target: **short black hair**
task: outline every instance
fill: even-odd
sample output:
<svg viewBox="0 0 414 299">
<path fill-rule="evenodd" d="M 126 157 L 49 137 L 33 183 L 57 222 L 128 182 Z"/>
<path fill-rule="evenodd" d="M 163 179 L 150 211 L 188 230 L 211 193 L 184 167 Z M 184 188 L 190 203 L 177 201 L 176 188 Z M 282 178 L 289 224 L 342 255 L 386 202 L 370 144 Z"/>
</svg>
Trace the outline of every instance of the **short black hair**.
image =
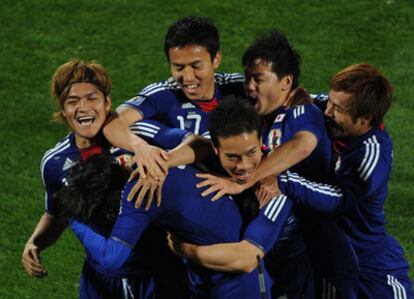
<svg viewBox="0 0 414 299">
<path fill-rule="evenodd" d="M 119 210 L 119 206 L 121 198 L 121 192 L 128 177 L 128 172 L 110 157 L 106 155 L 99 154 L 89 157 L 86 161 L 81 161 L 70 169 L 66 178 L 68 183 L 59 190 L 54 195 L 56 201 L 58 218 L 62 223 L 72 218 L 85 223 L 91 223 L 103 226 L 111 225 L 115 220 Z"/>
<path fill-rule="evenodd" d="M 256 131 L 259 139 L 261 138 L 261 121 L 259 116 L 254 108 L 246 98 L 237 98 L 233 96 L 229 96 L 222 99 L 222 103 L 212 111 L 209 116 L 209 130 L 212 142 L 215 147 L 219 147 L 219 143 L 218 138 L 220 137 L 225 138 L 239 135 L 245 133 L 250 133 Z"/>
<path fill-rule="evenodd" d="M 183 47 L 189 45 L 199 45 L 205 47 L 213 60 L 220 48 L 220 41 L 218 29 L 216 27 L 207 17 L 188 16 L 174 22 L 169 28 L 165 36 L 165 42 L 164 47 L 167 58 L 169 61 L 169 49 L 175 47 Z"/>
<path fill-rule="evenodd" d="M 271 65 L 272 71 L 281 79 L 287 75 L 292 75 L 293 79 L 292 85 L 292 89 L 295 89 L 299 84 L 300 69 L 301 59 L 298 53 L 289 42 L 284 34 L 277 30 L 273 30 L 266 33 L 257 38 L 248 48 L 245 52 L 242 58 L 242 64 L 245 68 L 254 65 L 258 59 L 259 59 L 266 63 Z"/>
</svg>

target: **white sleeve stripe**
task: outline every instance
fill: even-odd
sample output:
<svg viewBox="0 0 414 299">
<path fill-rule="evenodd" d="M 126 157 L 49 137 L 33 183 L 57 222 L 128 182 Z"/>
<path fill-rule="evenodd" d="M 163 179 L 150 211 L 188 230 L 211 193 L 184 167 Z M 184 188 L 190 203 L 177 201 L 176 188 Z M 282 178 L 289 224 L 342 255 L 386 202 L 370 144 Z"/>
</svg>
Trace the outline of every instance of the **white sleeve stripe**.
<svg viewBox="0 0 414 299">
<path fill-rule="evenodd" d="M 333 188 L 329 190 L 325 190 L 322 188 L 327 186 L 321 186 L 317 184 L 310 184 L 304 180 L 298 179 L 292 177 L 288 177 L 290 181 L 298 183 L 303 186 L 313 191 L 323 194 L 335 197 L 342 197 L 343 195 L 340 189 L 338 188 Z M 287 182 L 288 180 L 283 178 L 282 177 L 282 181 Z"/>
<path fill-rule="evenodd" d="M 273 198 L 267 206 L 264 213 L 265 215 L 266 216 L 267 216 L 269 212 L 272 208 L 275 203 L 277 203 L 277 197 Z"/>
<path fill-rule="evenodd" d="M 63 151 L 69 147 L 70 147 L 70 144 L 68 144 L 59 150 L 54 152 L 52 156 L 52 154 L 47 157 L 49 158 L 47 158 L 42 161 L 41 168 L 41 174 L 44 186 L 45 184 L 44 173 L 44 169 L 47 162 L 55 155 Z"/>
<path fill-rule="evenodd" d="M 407 296 L 406 291 L 403 285 L 393 276 L 389 274 L 387 276 L 387 283 L 392 287 L 394 296 L 394 299 L 407 299 Z"/>
<path fill-rule="evenodd" d="M 131 130 L 145 131 L 148 132 L 155 134 L 159 132 L 159 128 L 157 131 L 157 129 L 153 129 L 148 127 L 137 125 L 130 127 Z"/>
<path fill-rule="evenodd" d="M 275 211 L 271 217 L 271 219 L 274 223 L 276 219 L 279 215 L 281 211 L 284 206 L 287 199 L 285 195 L 280 201 L 281 202 L 278 206 L 277 210 Z"/>
<path fill-rule="evenodd" d="M 374 134 L 374 136 L 366 141 L 364 141 L 365 145 L 365 150 L 366 150 L 363 161 L 362 162 L 358 170 L 360 173 L 360 177 L 365 181 L 368 179 L 378 162 L 380 153 L 380 146 Z"/>
<path fill-rule="evenodd" d="M 286 201 L 286 196 L 284 195 L 280 195 L 280 196 L 273 198 L 267 207 L 264 213 L 265 216 L 269 219 L 274 222 L 276 218 L 280 212 L 284 205 Z"/>
<path fill-rule="evenodd" d="M 154 138 L 155 136 L 155 134 L 147 133 L 149 132 L 137 131 L 133 131 L 134 134 L 135 132 L 135 134 L 149 137 Z"/>
<path fill-rule="evenodd" d="M 42 159 L 41 164 L 43 164 L 43 161 L 49 157 L 49 156 L 54 154 L 55 152 L 59 150 L 63 147 L 69 143 L 69 138 L 68 138 L 63 141 L 64 142 L 59 143 L 53 148 L 47 151 L 44 155 Z"/>
<path fill-rule="evenodd" d="M 372 163 L 371 163 L 370 167 L 367 171 L 365 175 L 362 172 L 361 175 L 362 179 L 365 181 L 369 178 L 377 164 L 379 159 L 380 153 L 380 146 L 378 143 L 377 145 L 373 145 L 374 149 L 375 156 Z"/>
<path fill-rule="evenodd" d="M 131 126 L 144 126 L 159 130 L 160 128 L 160 127 L 153 124 L 148 123 L 144 122 L 137 122 L 139 123 L 135 123 Z"/>
<path fill-rule="evenodd" d="M 282 180 L 282 181 L 286 182 L 290 180 L 300 183 L 303 185 L 308 186 L 314 188 L 315 191 L 319 191 L 320 193 L 329 192 L 324 194 L 327 194 L 332 193 L 332 195 L 338 196 L 342 196 L 342 193 L 340 188 L 336 186 L 332 185 L 314 182 L 308 180 L 300 176 L 296 173 L 294 173 L 287 171 L 286 174 L 280 176 Z"/>
</svg>

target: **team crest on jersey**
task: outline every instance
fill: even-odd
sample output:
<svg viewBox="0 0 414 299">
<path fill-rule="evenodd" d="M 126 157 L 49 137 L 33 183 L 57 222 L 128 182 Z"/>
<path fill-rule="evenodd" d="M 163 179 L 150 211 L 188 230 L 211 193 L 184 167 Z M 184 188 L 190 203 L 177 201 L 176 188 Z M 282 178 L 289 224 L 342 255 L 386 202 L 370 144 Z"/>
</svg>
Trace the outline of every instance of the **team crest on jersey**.
<svg viewBox="0 0 414 299">
<path fill-rule="evenodd" d="M 341 165 L 341 160 L 340 156 L 338 156 L 335 163 L 335 171 L 336 173 L 339 169 Z"/>
<path fill-rule="evenodd" d="M 277 115 L 274 121 L 274 123 L 282 122 L 285 117 L 286 114 L 280 114 L 278 115 Z"/>
<path fill-rule="evenodd" d="M 76 162 L 75 162 L 68 157 L 68 159 L 67 157 L 62 168 L 63 171 L 67 170 L 76 164 Z"/>
<path fill-rule="evenodd" d="M 132 157 L 130 154 L 125 154 L 118 156 L 114 158 L 115 161 L 121 166 L 122 166 L 126 165 L 127 161 Z"/>
<path fill-rule="evenodd" d="M 271 150 L 274 148 L 278 147 L 281 143 L 282 133 L 280 129 L 274 129 L 270 131 L 268 137 L 268 146 Z"/>
<path fill-rule="evenodd" d="M 187 103 L 183 103 L 181 106 L 181 108 L 185 109 L 189 109 L 196 108 L 192 103 L 186 102 Z"/>
</svg>

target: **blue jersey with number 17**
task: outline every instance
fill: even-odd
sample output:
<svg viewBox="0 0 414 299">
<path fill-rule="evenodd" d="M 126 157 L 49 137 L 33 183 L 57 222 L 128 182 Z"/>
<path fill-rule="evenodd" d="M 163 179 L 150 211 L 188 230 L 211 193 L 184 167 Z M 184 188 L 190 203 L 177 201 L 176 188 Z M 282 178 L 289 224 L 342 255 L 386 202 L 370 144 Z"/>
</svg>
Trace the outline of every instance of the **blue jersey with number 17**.
<svg viewBox="0 0 414 299">
<path fill-rule="evenodd" d="M 173 128 L 180 128 L 209 138 L 208 127 L 208 112 L 218 104 L 222 98 L 229 95 L 240 96 L 245 95 L 244 86 L 244 77 L 240 74 L 217 73 L 215 76 L 215 91 L 213 99 L 206 101 L 189 100 L 182 91 L 179 85 L 173 78 L 157 83 L 149 85 L 139 92 L 136 96 L 122 105 L 136 109 L 142 114 L 144 119 L 153 119 Z"/>
</svg>

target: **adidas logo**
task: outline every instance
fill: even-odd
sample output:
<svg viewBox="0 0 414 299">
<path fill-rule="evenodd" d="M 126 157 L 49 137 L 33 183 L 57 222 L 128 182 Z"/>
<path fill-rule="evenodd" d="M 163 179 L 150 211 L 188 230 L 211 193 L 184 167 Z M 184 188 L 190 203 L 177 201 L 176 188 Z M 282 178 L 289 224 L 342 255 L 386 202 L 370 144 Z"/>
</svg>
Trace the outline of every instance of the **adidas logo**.
<svg viewBox="0 0 414 299">
<path fill-rule="evenodd" d="M 196 108 L 195 107 L 192 103 L 191 103 L 183 103 L 181 107 L 184 109 Z"/>
<path fill-rule="evenodd" d="M 64 171 L 70 168 L 76 164 L 77 163 L 73 161 L 69 158 L 66 158 L 65 162 L 63 166 L 62 170 L 64 170 Z"/>
</svg>

